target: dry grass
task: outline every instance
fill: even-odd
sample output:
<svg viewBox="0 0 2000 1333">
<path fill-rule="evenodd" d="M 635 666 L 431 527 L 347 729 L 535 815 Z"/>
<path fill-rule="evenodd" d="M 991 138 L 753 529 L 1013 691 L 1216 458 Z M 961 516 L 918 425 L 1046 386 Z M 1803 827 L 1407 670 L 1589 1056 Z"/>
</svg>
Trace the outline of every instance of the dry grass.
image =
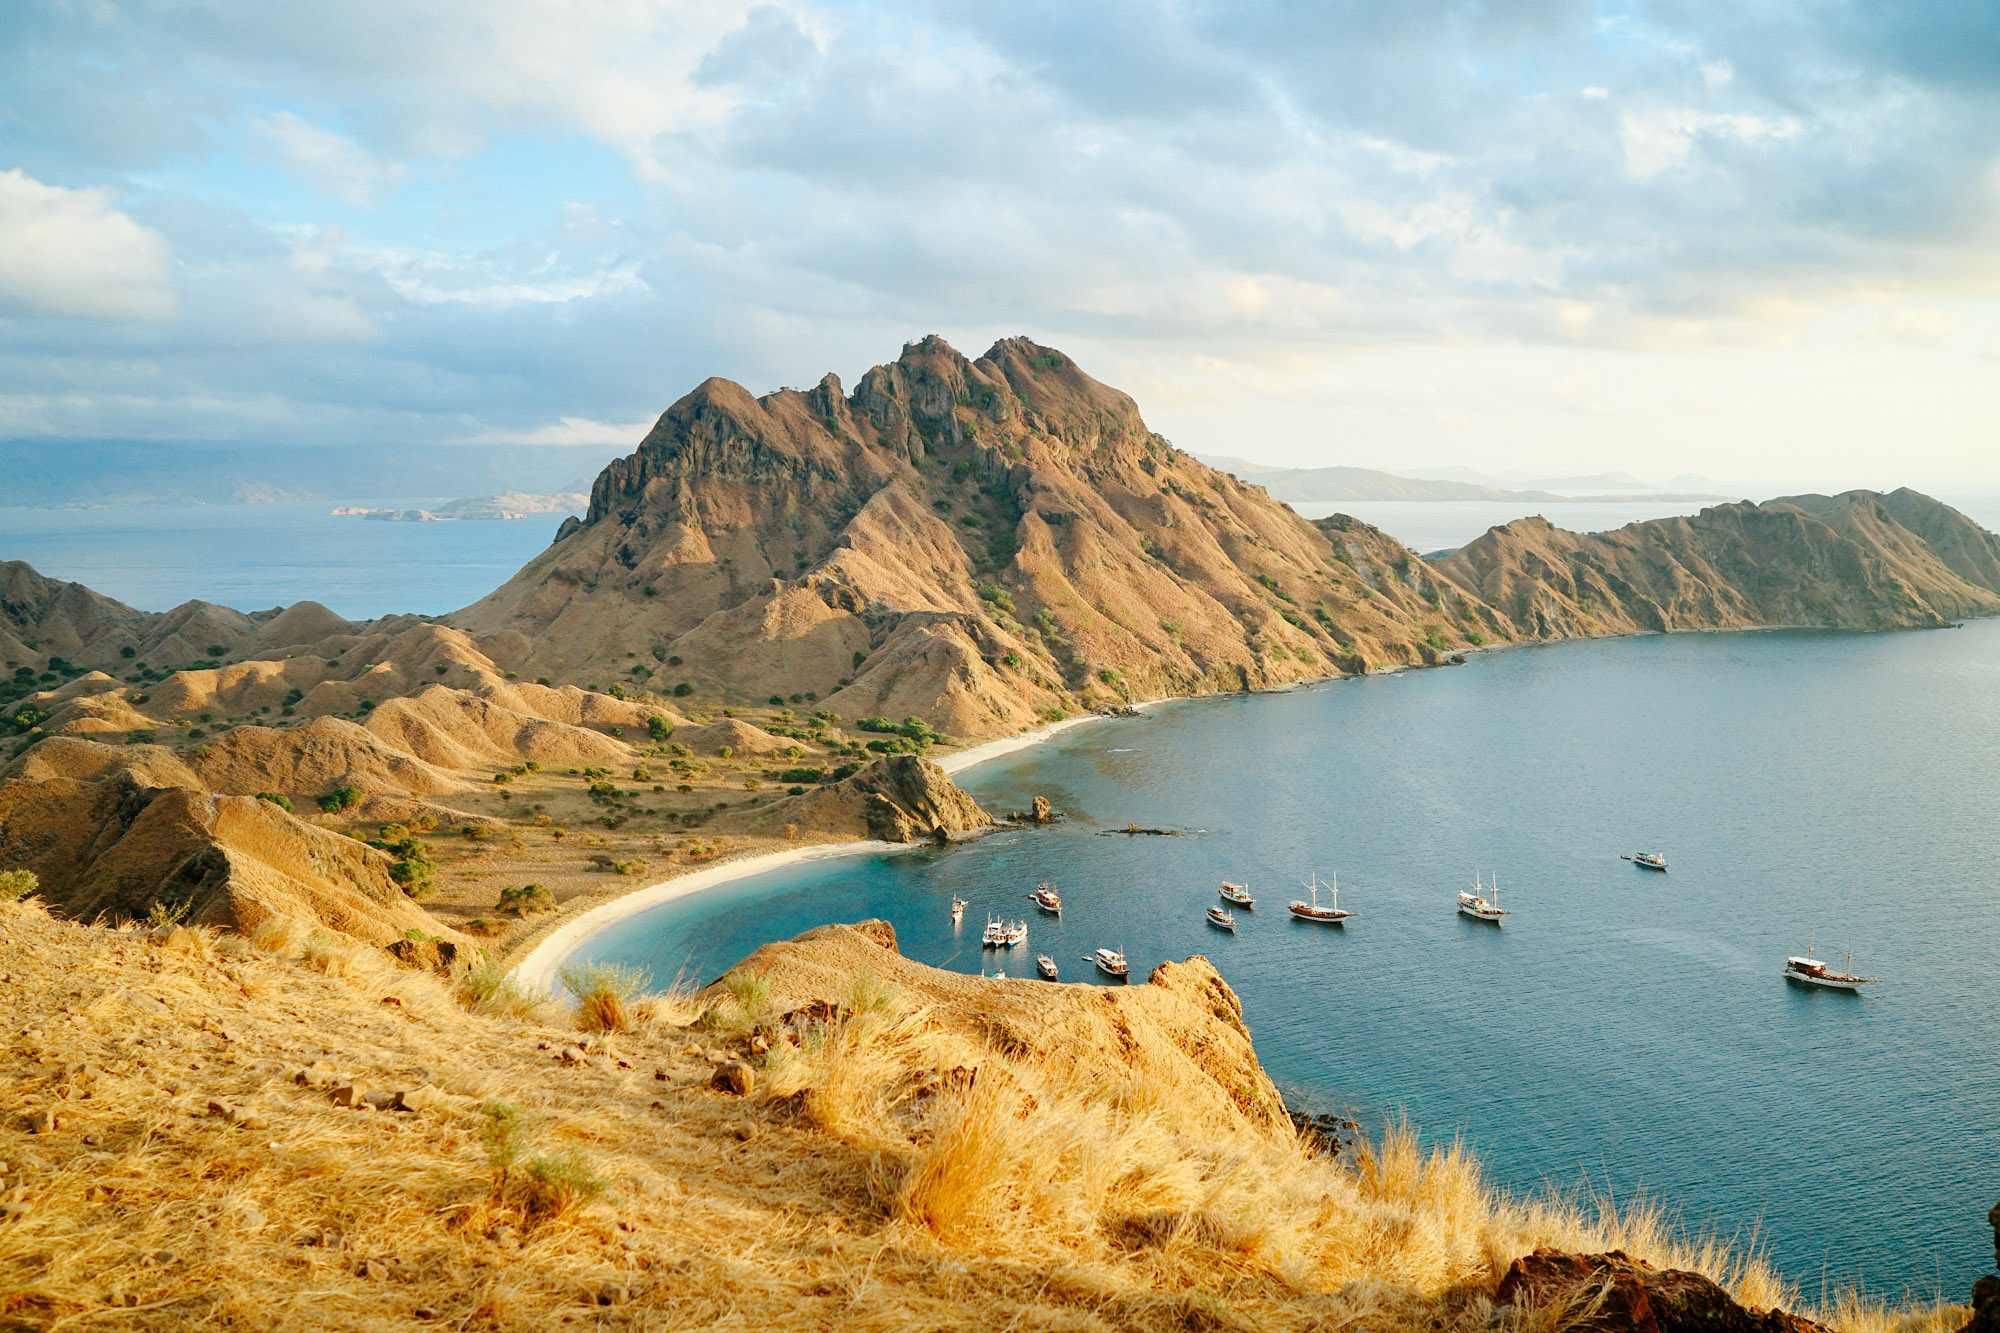
<svg viewBox="0 0 2000 1333">
<path fill-rule="evenodd" d="M 386 957 L 271 923 L 249 940 L 181 928 L 149 933 L 77 927 L 22 903 L 0 905 L 0 945 L 13 999 L 0 1056 L 0 1105 L 64 1116 L 54 1134 L 28 1135 L 18 1113 L 0 1123 L 7 1193 L 29 1211 L 0 1225 L 0 1329 L 402 1329 L 428 1307 L 442 1328 L 539 1330 L 562 1327 L 893 1330 L 981 1325 L 1027 1329 L 1487 1330 L 1493 1282 L 1508 1260 L 1536 1244 L 1625 1249 L 1711 1273 L 1756 1305 L 1783 1289 L 1763 1264 L 1680 1238 L 1663 1213 L 1584 1198 L 1513 1200 L 1489 1190 L 1469 1154 L 1398 1130 L 1352 1165 L 1305 1157 L 1287 1134 L 1190 1121 L 1168 1096 L 1138 1096 L 1060 1063 L 1000 1057 L 864 978 L 853 1018 L 774 1045 L 751 1099 L 710 1089 L 711 1051 L 685 994 L 669 994 L 652 1022 L 587 1036 L 501 1012 L 469 1012 L 439 978 L 396 969 Z M 290 1075 L 316 1063 L 372 1090 L 436 1089 L 438 1101 L 419 1113 L 348 1110 Z M 1817 1316 L 1850 1333 L 1945 1333 L 1950 1315 L 1891 1312 L 1848 1299 Z M 1562 1333 L 1584 1310 L 1521 1314 L 1519 1333 Z M 635 1293 L 627 1306 L 589 1304 L 608 1281 Z M 494 1107 L 510 1106 L 502 1151 L 493 1142 Z M 207 1111 L 212 1097 L 241 1109 L 236 1121 Z"/>
</svg>

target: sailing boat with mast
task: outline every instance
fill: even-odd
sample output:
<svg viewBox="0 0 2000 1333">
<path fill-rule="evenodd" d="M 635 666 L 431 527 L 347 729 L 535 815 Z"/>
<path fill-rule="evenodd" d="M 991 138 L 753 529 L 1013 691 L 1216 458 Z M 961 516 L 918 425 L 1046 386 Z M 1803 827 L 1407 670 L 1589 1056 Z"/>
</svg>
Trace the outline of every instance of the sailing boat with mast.
<svg viewBox="0 0 2000 1333">
<path fill-rule="evenodd" d="M 1476 872 L 1474 892 L 1460 891 L 1458 895 L 1458 913 L 1477 920 L 1499 924 L 1502 917 L 1509 914 L 1508 910 L 1500 907 L 1496 873 L 1494 884 L 1490 888 L 1484 884 Z M 1485 896 L 1489 891 L 1492 896 L 1490 900 Z"/>
<path fill-rule="evenodd" d="M 1330 876 L 1330 904 L 1323 907 L 1318 902 L 1318 889 L 1316 871 L 1310 881 L 1304 885 L 1310 889 L 1311 901 L 1295 900 L 1288 904 L 1288 909 L 1294 917 L 1318 923 L 1344 926 L 1345 921 L 1357 914 L 1338 908 L 1337 874 Z"/>
<path fill-rule="evenodd" d="M 1879 979 L 1859 976 L 1852 973 L 1851 947 L 1846 956 L 1845 967 L 1849 970 L 1836 972 L 1830 969 L 1826 963 L 1812 956 L 1814 951 L 1810 937 L 1806 956 L 1788 956 L 1781 974 L 1789 981 L 1813 987 L 1857 993 L 1863 985 L 1876 983 Z"/>
</svg>

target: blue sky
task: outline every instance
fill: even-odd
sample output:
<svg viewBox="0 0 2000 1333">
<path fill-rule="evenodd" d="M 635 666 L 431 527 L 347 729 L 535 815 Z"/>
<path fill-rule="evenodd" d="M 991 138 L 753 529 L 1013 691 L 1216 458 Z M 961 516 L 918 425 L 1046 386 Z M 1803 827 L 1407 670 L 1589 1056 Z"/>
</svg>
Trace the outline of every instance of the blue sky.
<svg viewBox="0 0 2000 1333">
<path fill-rule="evenodd" d="M 929 331 L 976 355 L 997 335 L 1036 336 L 1138 396 L 1150 422 L 1186 448 L 1286 463 L 1709 475 L 1734 483 L 2000 487 L 2000 4 L 1927 3 L 1341 3 L 689 4 L 634 0 L 292 0 L 25 0 L 0 12 L 0 439 L 104 437 L 310 445 L 350 441 L 631 443 L 666 404 L 711 373 L 765 389 L 858 372 Z"/>
</svg>

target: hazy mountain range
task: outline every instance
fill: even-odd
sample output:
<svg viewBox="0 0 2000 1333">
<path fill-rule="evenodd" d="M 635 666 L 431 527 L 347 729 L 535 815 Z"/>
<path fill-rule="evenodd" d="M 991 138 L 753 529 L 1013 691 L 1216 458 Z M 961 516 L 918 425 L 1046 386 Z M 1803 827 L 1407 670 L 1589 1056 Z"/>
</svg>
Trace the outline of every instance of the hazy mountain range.
<svg viewBox="0 0 2000 1333">
<path fill-rule="evenodd" d="M 1625 472 L 1531 478 L 1516 482 L 1467 468 L 1443 468 L 1403 474 L 1346 466 L 1288 468 L 1271 466 L 1232 456 L 1197 455 L 1205 464 L 1264 486 L 1274 499 L 1286 502 L 1397 501 L 1514 501 L 1541 504 L 1631 499 L 1668 500 L 1723 500 L 1731 497 L 1714 492 L 1718 483 L 1691 473 L 1678 477 L 1659 488 Z M 1562 494 L 1586 491 L 1593 494 Z"/>
</svg>

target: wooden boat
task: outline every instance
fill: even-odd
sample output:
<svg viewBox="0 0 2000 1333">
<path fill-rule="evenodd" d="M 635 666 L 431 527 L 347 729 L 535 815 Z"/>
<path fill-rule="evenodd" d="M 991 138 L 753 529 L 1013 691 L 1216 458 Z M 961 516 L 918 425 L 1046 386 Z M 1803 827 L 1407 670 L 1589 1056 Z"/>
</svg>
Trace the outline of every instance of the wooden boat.
<svg viewBox="0 0 2000 1333">
<path fill-rule="evenodd" d="M 1059 979 L 1059 972 L 1057 964 L 1050 956 L 1043 954 L 1036 957 L 1036 967 L 1041 976 L 1052 981 Z"/>
<path fill-rule="evenodd" d="M 1356 913 L 1339 909 L 1337 901 L 1337 876 L 1331 877 L 1330 890 L 1331 903 L 1323 908 L 1317 901 L 1318 887 L 1316 873 L 1307 885 L 1311 893 L 1311 901 L 1295 900 L 1288 904 L 1288 909 L 1296 918 L 1323 924 L 1342 925 Z"/>
<path fill-rule="evenodd" d="M 1254 901 L 1246 885 L 1225 881 L 1220 884 L 1219 894 L 1222 898 L 1233 905 L 1247 910 L 1254 909 Z"/>
<path fill-rule="evenodd" d="M 1235 917 L 1225 909 L 1211 906 L 1205 912 L 1206 920 L 1212 926 L 1234 932 L 1236 924 Z"/>
<path fill-rule="evenodd" d="M 1059 915 L 1062 910 L 1062 903 L 1059 893 L 1046 881 L 1028 896 L 1040 910 Z"/>
<path fill-rule="evenodd" d="M 1024 920 L 1010 923 L 996 918 L 990 918 L 982 934 L 982 946 L 992 948 L 1014 948 L 1027 940 L 1027 926 Z"/>
<path fill-rule="evenodd" d="M 1458 895 L 1458 913 L 1479 920 L 1497 924 L 1509 912 L 1499 906 L 1497 875 L 1494 884 L 1488 889 L 1476 874 L 1474 892 L 1461 891 Z M 1492 895 L 1490 902 L 1484 895 L 1490 891 Z"/>
<path fill-rule="evenodd" d="M 1129 968 L 1122 950 L 1114 950 L 1107 948 L 1099 948 L 1086 960 L 1093 962 L 1098 970 L 1110 976 L 1122 979 L 1127 977 Z"/>
<path fill-rule="evenodd" d="M 1788 981 L 1813 987 L 1857 993 L 1862 985 L 1877 983 L 1878 979 L 1851 974 L 1851 951 L 1847 954 L 1846 965 L 1849 971 L 1840 972 L 1832 971 L 1826 963 L 1811 956 L 1814 950 L 1810 943 L 1806 956 L 1788 956 L 1781 973 Z"/>
<path fill-rule="evenodd" d="M 1635 854 L 1626 855 L 1621 858 L 1631 861 L 1636 865 L 1642 868 L 1664 872 L 1669 868 L 1662 854 L 1647 852 L 1640 852 Z"/>
</svg>

